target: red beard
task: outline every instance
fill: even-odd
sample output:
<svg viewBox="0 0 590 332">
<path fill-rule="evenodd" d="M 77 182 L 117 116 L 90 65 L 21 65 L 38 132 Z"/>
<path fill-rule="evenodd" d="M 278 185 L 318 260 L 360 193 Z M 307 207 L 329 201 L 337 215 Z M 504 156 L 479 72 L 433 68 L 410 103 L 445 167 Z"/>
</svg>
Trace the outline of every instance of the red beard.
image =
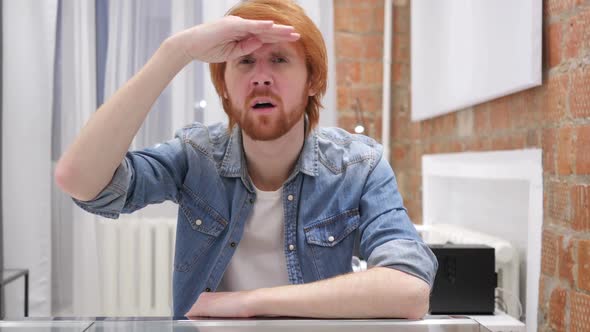
<svg viewBox="0 0 590 332">
<path fill-rule="evenodd" d="M 281 97 L 269 91 L 262 92 L 254 91 L 246 99 L 241 112 L 232 106 L 231 114 L 236 123 L 238 124 L 245 134 L 254 140 L 264 141 L 268 141 L 277 139 L 290 131 L 303 115 L 307 106 L 308 99 L 307 95 L 303 96 L 302 102 L 289 112 L 285 112 L 284 106 Z M 252 110 L 251 106 L 254 98 L 265 97 L 271 98 L 276 105 L 274 110 L 267 113 L 258 113 Z"/>
</svg>

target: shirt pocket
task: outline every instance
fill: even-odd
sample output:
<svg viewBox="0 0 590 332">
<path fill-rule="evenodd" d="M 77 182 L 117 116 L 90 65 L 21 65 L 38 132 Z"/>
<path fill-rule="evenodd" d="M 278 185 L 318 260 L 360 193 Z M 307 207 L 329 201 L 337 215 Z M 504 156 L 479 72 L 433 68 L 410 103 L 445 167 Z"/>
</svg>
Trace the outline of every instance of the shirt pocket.
<svg viewBox="0 0 590 332">
<path fill-rule="evenodd" d="M 309 248 L 313 265 L 319 279 L 323 279 L 352 271 L 352 267 L 351 263 L 355 237 L 353 233 L 358 229 L 360 222 L 360 217 L 358 209 L 352 209 L 340 213 L 331 217 L 318 221 L 304 227 L 306 242 Z"/>
<path fill-rule="evenodd" d="M 182 195 L 179 203 L 180 207 L 176 236 L 176 240 L 174 266 L 175 270 L 181 272 L 190 272 L 204 256 L 210 255 L 209 250 L 226 227 L 228 223 L 225 219 L 205 202 L 199 198 L 191 194 L 192 195 Z"/>
</svg>

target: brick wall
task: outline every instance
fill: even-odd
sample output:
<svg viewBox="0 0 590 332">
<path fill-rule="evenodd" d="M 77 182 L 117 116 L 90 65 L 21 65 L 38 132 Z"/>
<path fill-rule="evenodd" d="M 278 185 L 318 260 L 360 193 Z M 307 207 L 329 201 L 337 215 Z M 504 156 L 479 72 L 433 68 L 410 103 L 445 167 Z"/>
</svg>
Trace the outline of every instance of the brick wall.
<svg viewBox="0 0 590 332">
<path fill-rule="evenodd" d="M 394 20 L 392 80 L 392 113 L 391 162 L 398 178 L 399 187 L 413 221 L 421 224 L 421 158 L 423 154 L 532 148 L 542 148 L 544 175 L 544 216 L 539 308 L 539 331 L 590 331 L 590 0 L 544 0 L 543 5 L 543 85 L 535 88 L 429 120 L 414 123 L 410 121 L 410 5 L 408 0 L 394 1 Z M 383 1 L 349 0 L 334 0 L 335 14 L 339 123 L 341 127 L 352 130 L 356 121 L 353 105 L 355 98 L 360 98 L 369 123 L 374 120 L 368 131 L 371 136 L 380 138 L 381 73 L 382 46 L 383 10 Z"/>
<path fill-rule="evenodd" d="M 383 25 L 384 9 L 382 0 L 334 0 L 335 28 L 336 67 L 338 120 L 339 126 L 352 132 L 357 123 L 357 114 L 354 107 L 360 107 L 365 121 L 367 133 L 373 137 L 381 137 L 381 121 L 383 66 Z"/>
</svg>

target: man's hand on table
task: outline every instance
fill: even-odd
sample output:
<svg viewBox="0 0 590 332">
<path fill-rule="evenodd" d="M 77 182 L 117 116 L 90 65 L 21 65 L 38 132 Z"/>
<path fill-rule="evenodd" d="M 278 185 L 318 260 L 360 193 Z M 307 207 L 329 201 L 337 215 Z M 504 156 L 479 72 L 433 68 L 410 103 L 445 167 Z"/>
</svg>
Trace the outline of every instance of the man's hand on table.
<svg viewBox="0 0 590 332">
<path fill-rule="evenodd" d="M 241 318 L 257 316 L 259 315 L 255 309 L 255 291 L 240 291 L 238 292 L 203 292 L 191 308 L 185 315 L 188 317 L 226 317 Z"/>
</svg>

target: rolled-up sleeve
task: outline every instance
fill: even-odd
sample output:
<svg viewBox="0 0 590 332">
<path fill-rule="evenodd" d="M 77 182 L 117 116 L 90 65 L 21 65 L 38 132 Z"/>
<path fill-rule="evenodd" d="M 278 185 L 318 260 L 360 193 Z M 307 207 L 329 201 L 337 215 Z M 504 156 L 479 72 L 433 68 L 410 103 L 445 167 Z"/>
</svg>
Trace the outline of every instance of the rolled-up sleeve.
<svg viewBox="0 0 590 332">
<path fill-rule="evenodd" d="M 374 249 L 367 261 L 367 266 L 378 266 L 394 268 L 419 278 L 423 280 L 432 287 L 435 277 L 438 265 L 437 260 L 435 256 L 427 245 L 422 242 L 412 240 L 400 239 L 398 240 L 392 240 Z"/>
<path fill-rule="evenodd" d="M 169 200 L 178 202 L 178 194 L 183 183 L 188 169 L 184 142 L 183 138 L 185 134 L 184 130 L 180 130 L 176 134 L 174 139 L 142 150 L 127 152 L 123 160 L 116 170 L 109 184 L 91 201 L 81 201 L 73 199 L 76 204 L 87 212 L 114 219 L 118 218 L 121 213 L 130 213 L 150 204 L 160 203 Z"/>
<path fill-rule="evenodd" d="M 84 210 L 90 213 L 113 219 L 118 218 L 125 206 L 129 184 L 131 181 L 131 173 L 128 162 L 126 158 L 117 168 L 110 183 L 91 201 L 82 201 L 72 198 L 75 204 Z"/>
<path fill-rule="evenodd" d="M 367 266 L 379 266 L 391 268 L 402 271 L 423 280 L 432 287 L 438 266 L 438 261 L 428 246 L 423 242 L 411 221 L 404 206 L 403 201 L 398 189 L 394 173 L 386 159 L 379 158 L 377 164 L 367 178 L 360 203 L 360 213 L 361 217 L 360 232 L 361 237 L 360 248 L 360 254 L 367 259 Z"/>
</svg>

